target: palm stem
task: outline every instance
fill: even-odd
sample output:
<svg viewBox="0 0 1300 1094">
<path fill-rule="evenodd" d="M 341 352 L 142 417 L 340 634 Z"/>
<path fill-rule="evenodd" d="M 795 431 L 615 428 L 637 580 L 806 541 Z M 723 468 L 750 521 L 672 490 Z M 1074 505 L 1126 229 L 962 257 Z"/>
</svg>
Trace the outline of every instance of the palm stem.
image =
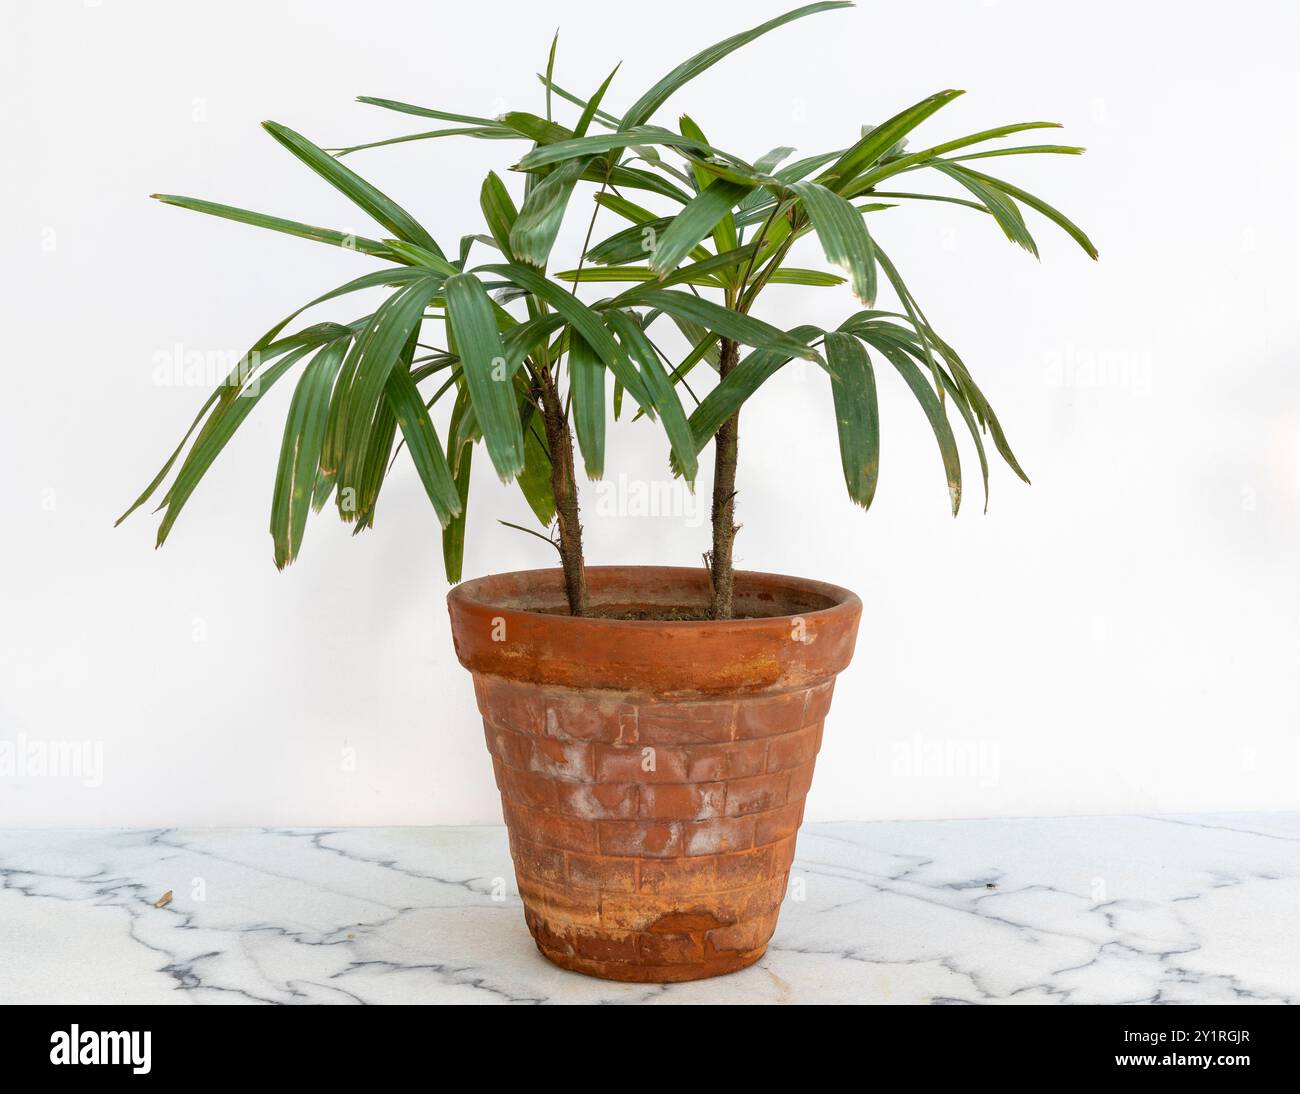
<svg viewBox="0 0 1300 1094">
<path fill-rule="evenodd" d="M 551 460 L 551 490 L 555 502 L 559 541 L 557 545 L 560 555 L 567 601 L 571 616 L 584 616 L 589 612 L 581 529 L 574 465 L 572 435 L 553 378 L 548 370 L 540 370 L 537 378 L 542 412 Z"/>
<path fill-rule="evenodd" d="M 715 437 L 715 469 L 711 516 L 712 530 L 712 550 L 710 556 L 710 573 L 712 589 L 710 616 L 714 619 L 731 619 L 734 613 L 734 583 L 733 550 L 737 528 L 734 522 L 735 486 L 738 454 L 739 410 L 719 427 Z M 720 341 L 719 377 L 724 381 L 738 362 L 738 344 L 725 338 Z"/>
</svg>

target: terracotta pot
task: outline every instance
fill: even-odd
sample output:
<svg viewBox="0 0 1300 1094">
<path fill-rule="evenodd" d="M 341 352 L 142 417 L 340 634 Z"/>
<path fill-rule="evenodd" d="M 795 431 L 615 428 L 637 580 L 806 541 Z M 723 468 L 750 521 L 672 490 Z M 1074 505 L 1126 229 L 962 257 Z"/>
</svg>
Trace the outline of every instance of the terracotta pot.
<svg viewBox="0 0 1300 1094">
<path fill-rule="evenodd" d="M 747 618 L 718 622 L 639 621 L 568 616 L 559 569 L 508 573 L 462 583 L 448 597 L 457 656 L 472 673 L 502 802 L 527 923 L 542 954 L 561 967 L 617 980 L 664 982 L 708 977 L 741 969 L 760 959 L 775 928 L 835 678 L 851 659 L 862 604 L 851 591 L 818 582 L 758 573 L 736 573 L 735 606 Z M 594 566 L 587 571 L 592 607 L 620 614 L 665 607 L 704 607 L 709 599 L 704 569 Z"/>
</svg>

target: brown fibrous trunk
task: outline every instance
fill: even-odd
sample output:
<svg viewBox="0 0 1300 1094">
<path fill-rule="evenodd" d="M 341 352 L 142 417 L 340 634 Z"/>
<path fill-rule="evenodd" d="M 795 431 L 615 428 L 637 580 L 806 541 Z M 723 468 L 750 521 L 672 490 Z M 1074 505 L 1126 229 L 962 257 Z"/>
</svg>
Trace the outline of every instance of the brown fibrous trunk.
<svg viewBox="0 0 1300 1094">
<path fill-rule="evenodd" d="M 588 599 L 574 464 L 572 436 L 553 379 L 543 372 L 539 390 L 551 464 L 551 488 L 556 507 L 559 540 L 558 545 L 570 615 L 583 616 L 588 613 Z"/>
<path fill-rule="evenodd" d="M 715 470 L 712 503 L 712 549 L 709 557 L 712 592 L 710 614 L 713 619 L 729 619 L 733 617 L 734 584 L 733 549 L 737 527 L 734 522 L 735 486 L 738 452 L 739 411 L 723 423 L 715 435 Z M 738 344 L 726 338 L 720 340 L 719 376 L 723 381 L 738 364 Z"/>
</svg>

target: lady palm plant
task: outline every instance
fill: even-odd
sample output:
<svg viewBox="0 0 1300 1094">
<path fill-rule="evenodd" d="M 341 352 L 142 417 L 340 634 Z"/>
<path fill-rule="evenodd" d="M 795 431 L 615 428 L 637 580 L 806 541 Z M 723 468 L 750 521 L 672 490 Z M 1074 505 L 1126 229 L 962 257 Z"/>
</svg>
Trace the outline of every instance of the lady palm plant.
<svg viewBox="0 0 1300 1094">
<path fill-rule="evenodd" d="M 399 448 L 405 447 L 442 526 L 447 578 L 461 578 L 472 455 L 480 440 L 502 481 L 515 481 L 560 553 L 570 612 L 589 611 L 572 437 L 589 478 L 602 477 L 610 403 L 617 419 L 627 398 L 664 429 L 673 470 L 693 487 L 703 450 L 714 444 L 710 616 L 731 618 L 740 407 L 766 380 L 795 357 L 818 363 L 829 379 L 848 496 L 865 509 L 876 494 L 880 444 L 875 363 L 886 362 L 917 398 L 937 441 L 955 515 L 961 502 L 962 469 L 947 407 L 955 406 L 975 444 L 987 504 L 988 466 L 984 435 L 1015 473 L 1025 479 L 993 410 L 958 354 L 935 330 L 882 245 L 874 225 L 913 201 L 949 201 L 989 216 L 1010 240 L 1036 255 L 1021 207 L 1029 207 L 1063 229 L 1094 259 L 1097 253 L 1084 233 L 1051 205 L 970 162 L 999 156 L 1079 153 L 1083 149 L 1050 144 L 980 147 L 995 140 L 1056 123 L 1019 121 L 906 152 L 908 134 L 962 92 L 943 90 L 871 127 L 845 146 L 787 163 L 794 149 L 779 146 L 749 162 L 712 144 L 690 116 L 669 129 L 652 121 L 675 91 L 738 48 L 785 23 L 852 4 L 832 1 L 803 6 L 716 44 L 673 69 L 620 114 L 604 107 L 615 70 L 585 99 L 555 82 L 555 42 L 544 74 L 545 116 L 517 111 L 490 119 L 364 96 L 362 103 L 450 125 L 348 148 L 325 150 L 283 125 L 264 123 L 275 140 L 380 224 L 389 235 L 372 239 L 187 197 L 156 195 L 163 202 L 360 252 L 386 265 L 317 297 L 267 331 L 205 403 L 174 453 L 124 517 L 148 500 L 178 468 L 161 501 L 160 545 L 207 470 L 268 388 L 303 364 L 288 412 L 274 484 L 271 525 L 277 567 L 288 565 L 300 551 L 308 512 L 329 503 L 358 531 L 373 525 L 379 494 Z M 513 170 L 523 176 L 520 202 L 496 173 L 488 173 L 479 193 L 485 229 L 464 235 L 452 257 L 413 216 L 342 162 L 362 149 L 456 135 L 527 143 Z M 754 314 L 760 296 L 771 283 L 833 288 L 846 282 L 861 306 L 833 330 L 778 324 Z M 574 268 L 547 273 L 561 225 L 580 185 L 595 189 L 583 245 Z M 370 314 L 284 333 L 306 309 L 376 287 L 393 290 Z M 894 188 L 898 178 L 926 169 L 959 185 L 963 197 Z M 837 274 L 788 264 L 793 245 L 811 233 Z M 694 396 L 688 378 L 701 361 L 716 372 L 717 383 L 687 414 L 679 390 Z M 691 347 L 675 362 L 661 349 L 654 324 L 667 319 Z M 578 298 L 579 284 L 629 286 L 590 304 Z M 602 211 L 628 223 L 606 239 L 591 243 Z M 443 443 L 429 410 L 444 397 L 452 402 Z M 881 274 L 898 302 L 895 311 L 875 307 Z M 571 127 L 555 118 L 557 99 L 577 114 Z M 442 345 L 426 341 L 426 329 L 441 322 Z M 480 263 L 476 246 L 499 252 Z"/>
</svg>

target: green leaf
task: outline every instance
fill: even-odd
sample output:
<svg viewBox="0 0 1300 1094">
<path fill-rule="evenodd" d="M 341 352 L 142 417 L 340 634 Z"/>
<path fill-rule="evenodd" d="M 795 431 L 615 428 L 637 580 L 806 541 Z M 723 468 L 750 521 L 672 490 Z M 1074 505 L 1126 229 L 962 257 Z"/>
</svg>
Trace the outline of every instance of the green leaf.
<svg viewBox="0 0 1300 1094">
<path fill-rule="evenodd" d="M 397 428 L 395 414 L 386 398 L 380 398 L 374 405 L 363 444 L 349 454 L 340 483 L 338 511 L 342 520 L 353 525 L 353 535 L 373 527 L 378 499 L 384 485 L 387 469 L 390 465 Z M 406 360 L 394 365 L 394 371 L 405 371 L 415 347 L 411 338 L 404 353 Z M 355 503 L 350 508 L 343 503 L 349 497 Z"/>
<path fill-rule="evenodd" d="M 795 9 L 751 29 L 728 38 L 696 54 L 678 66 L 660 80 L 629 108 L 619 123 L 622 130 L 643 124 L 674 92 L 740 47 L 770 31 L 787 23 L 809 15 L 852 6 L 847 0 L 833 0 L 808 5 Z"/>
<path fill-rule="evenodd" d="M 909 154 L 883 160 L 875 167 L 858 177 L 846 191 L 845 196 L 852 197 L 869 190 L 880 181 L 900 173 L 931 165 L 935 159 L 947 153 L 1026 130 L 1061 127 L 1058 122 L 1034 121 L 1007 125 L 964 136 Z"/>
<path fill-rule="evenodd" d="M 594 194 L 594 199 L 597 204 L 614 212 L 635 224 L 642 224 L 659 219 L 656 214 L 618 194 L 606 191 Z"/>
<path fill-rule="evenodd" d="M 720 357 L 719 336 L 715 333 L 703 331 L 697 324 L 677 316 L 669 316 L 672 321 L 690 342 L 692 347 L 686 357 L 676 365 L 670 374 L 670 380 L 674 385 L 683 384 L 690 391 L 689 385 L 685 384 L 685 379 L 700 361 L 706 361 L 715 372 L 720 370 Z M 697 405 L 700 400 L 690 392 Z"/>
<path fill-rule="evenodd" d="M 1015 199 L 1032 208 L 1055 223 L 1074 239 L 1089 256 L 1095 260 L 1098 258 L 1098 252 L 1086 234 L 1063 214 L 1041 199 L 1003 180 L 966 168 L 962 168 L 965 174 Z"/>
<path fill-rule="evenodd" d="M 425 248 L 441 257 L 445 256 L 431 236 L 406 210 L 325 151 L 288 127 L 269 121 L 262 125 L 281 145 L 389 230 L 398 238 Z"/>
<path fill-rule="evenodd" d="M 936 386 L 940 384 L 938 377 L 938 365 L 933 354 L 929 337 L 930 331 L 929 326 L 897 269 L 883 250 L 877 248 L 877 259 L 894 289 L 917 335 L 927 362 L 935 379 Z"/>
<path fill-rule="evenodd" d="M 345 416 L 347 397 L 356 369 L 356 354 L 349 351 L 342 365 L 331 399 L 319 469 L 313 491 L 312 505 L 313 511 L 320 512 L 334 491 L 344 464 L 346 452 L 345 437 Z"/>
<path fill-rule="evenodd" d="M 680 168 L 665 159 L 657 148 L 643 144 L 638 144 L 629 149 L 630 154 L 621 161 L 628 166 L 635 162 L 644 162 L 656 171 L 670 177 L 683 185 L 693 192 L 696 188 L 693 178 Z M 688 157 L 700 157 L 700 153 L 679 148 L 681 155 Z M 618 155 L 618 153 L 610 153 L 608 158 Z"/>
<path fill-rule="evenodd" d="M 376 148 L 452 136 L 468 136 L 480 139 L 500 140 L 520 138 L 518 133 L 504 126 L 490 126 L 456 127 L 401 135 L 394 137 L 330 150 L 336 158 Z"/>
<path fill-rule="evenodd" d="M 429 276 L 399 291 L 377 309 L 360 337 L 355 341 L 342 371 L 347 384 L 341 395 L 338 439 L 341 446 L 340 481 L 346 486 L 359 487 L 358 479 L 371 452 L 370 435 L 389 375 L 399 360 L 419 329 L 425 308 L 442 286 L 440 276 Z M 368 515 L 369 506 L 358 506 L 359 515 Z"/>
<path fill-rule="evenodd" d="M 1050 154 L 1079 155 L 1084 153 L 1086 149 L 1075 146 L 1045 145 L 1029 145 L 1002 148 L 967 154 L 961 156 L 949 157 L 949 162 L 961 162 L 978 159 L 1015 155 L 1034 154 Z"/>
<path fill-rule="evenodd" d="M 356 101 L 405 114 L 473 125 L 491 126 L 497 123 L 489 118 L 446 112 L 386 99 L 360 95 Z"/>
<path fill-rule="evenodd" d="M 796 355 L 778 350 L 758 349 L 746 356 L 705 398 L 690 416 L 693 444 L 697 452 L 703 449 L 725 421 L 729 419 L 762 384 Z M 823 332 L 819 327 L 806 325 L 797 327 L 788 332 L 789 338 L 804 346 L 822 336 Z"/>
<path fill-rule="evenodd" d="M 932 201 L 956 204 L 982 212 L 987 213 L 987 208 L 982 204 L 962 198 L 958 198 L 945 195 L 936 195 L 905 192 L 888 192 L 872 190 L 872 196 L 905 199 Z"/>
<path fill-rule="evenodd" d="M 800 199 L 821 242 L 826 258 L 849 274 L 854 295 L 869 307 L 874 303 L 877 289 L 876 261 L 873 243 L 860 213 L 846 198 L 815 182 L 803 181 L 790 184 L 790 188 Z"/>
<path fill-rule="evenodd" d="M 635 320 L 625 312 L 611 310 L 608 314 L 610 324 L 619 336 L 626 350 L 638 363 L 661 419 L 677 464 L 692 489 L 697 475 L 697 449 L 693 441 L 691 429 L 675 390 L 653 346 Z"/>
<path fill-rule="evenodd" d="M 749 191 L 751 187 L 716 178 L 676 215 L 658 240 L 651 258 L 651 267 L 662 277 L 678 265 L 714 228 Z"/>
<path fill-rule="evenodd" d="M 286 234 L 325 243 L 379 257 L 392 258 L 392 253 L 382 242 L 331 229 L 322 228 L 199 199 L 167 194 L 154 194 L 150 196 L 163 203 Z"/>
<path fill-rule="evenodd" d="M 661 288 L 679 283 L 698 284 L 714 284 L 737 281 L 741 270 L 745 268 L 757 251 L 756 244 L 748 244 L 694 262 L 685 266 L 681 266 L 664 276 L 659 282 Z"/>
<path fill-rule="evenodd" d="M 841 149 L 817 154 L 794 162 L 779 170 L 775 174 L 776 181 L 786 185 L 805 178 L 814 171 L 831 163 L 843 156 L 847 150 Z"/>
<path fill-rule="evenodd" d="M 544 177 L 527 196 L 518 217 L 510 231 L 509 242 L 511 251 L 519 260 L 540 268 L 545 266 L 559 231 L 564 214 L 576 183 L 582 176 L 591 160 L 575 159 L 563 164 Z"/>
<path fill-rule="evenodd" d="M 601 265 L 624 265 L 646 259 L 650 256 L 659 237 L 672 221 L 670 217 L 662 217 L 641 222 L 619 231 L 589 248 L 586 253 L 587 261 Z"/>
<path fill-rule="evenodd" d="M 589 105 L 588 101 L 581 98 L 575 94 L 566 90 L 553 82 L 549 76 L 538 73 L 537 77 L 546 89 L 548 97 L 552 91 L 561 98 L 577 106 L 585 111 Z M 605 110 L 597 108 L 594 112 L 593 119 L 608 127 L 616 127 L 619 119 Z"/>
<path fill-rule="evenodd" d="M 932 344 L 952 371 L 951 377 L 943 367 L 933 362 L 933 369 L 946 391 L 951 395 L 955 392 L 959 408 L 971 429 L 984 425 L 993 436 L 995 447 L 1009 467 L 1026 483 L 1030 481 L 1011 450 L 997 416 L 954 349 L 926 325 L 924 329 L 927 343 Z M 841 325 L 841 329 L 850 330 L 879 348 L 879 340 L 899 345 L 920 362 L 927 364 L 920 338 L 916 332 L 895 324 L 881 322 L 876 316 L 886 316 L 911 320 L 907 317 L 888 312 L 864 312 L 852 317 Z M 985 508 L 988 500 L 987 463 L 982 441 L 977 431 L 973 433 L 985 478 Z"/>
<path fill-rule="evenodd" d="M 552 275 L 558 280 L 568 283 L 579 282 L 583 283 L 594 282 L 637 282 L 658 281 L 657 276 L 646 266 L 597 266 L 557 272 Z"/>
<path fill-rule="evenodd" d="M 327 335 L 313 335 L 310 341 L 305 341 L 274 364 L 258 372 L 247 383 L 221 391 L 215 407 L 183 463 L 164 500 L 166 510 L 157 533 L 157 546 L 163 545 L 184 506 L 202 478 L 238 428 L 267 391 L 304 355 L 332 339 Z"/>
<path fill-rule="evenodd" d="M 569 346 L 568 365 L 575 426 L 580 449 L 589 480 L 598 480 L 603 477 L 605 448 L 606 408 L 605 365 L 581 335 L 571 331 Z"/>
<path fill-rule="evenodd" d="M 1003 193 L 973 177 L 973 173 L 961 166 L 944 161 L 933 165 L 935 169 L 954 179 L 967 188 L 991 214 L 1009 240 L 1016 243 L 1033 255 L 1038 258 L 1038 249 L 1025 224 L 1024 219 L 1014 201 Z"/>
<path fill-rule="evenodd" d="M 460 505 L 459 512 L 443 530 L 442 536 L 444 567 L 447 580 L 453 584 L 461 580 L 463 571 L 464 545 L 473 453 L 473 446 L 457 441 L 459 418 L 469 406 L 467 391 L 461 390 L 454 405 L 449 426 L 447 461 L 452 468 L 457 487 Z"/>
<path fill-rule="evenodd" d="M 513 324 L 502 336 L 502 341 L 506 354 L 509 372 L 512 378 L 528 355 L 535 352 L 539 345 L 545 350 L 545 339 L 564 325 L 564 316 L 547 312 L 525 322 Z"/>
<path fill-rule="evenodd" d="M 668 147 L 687 148 L 710 154 L 718 152 L 705 143 L 661 127 L 644 126 L 634 128 L 561 140 L 541 145 L 523 156 L 515 166 L 516 170 L 528 172 L 536 171 L 547 166 L 577 158 L 586 158 L 624 149 L 631 145 L 660 145 Z"/>
<path fill-rule="evenodd" d="M 964 92 L 957 90 L 946 90 L 930 96 L 870 130 L 815 181 L 841 194 L 856 177 L 871 166 L 903 137 L 932 114 Z"/>
<path fill-rule="evenodd" d="M 613 338 L 597 313 L 589 308 L 568 291 L 529 268 L 518 264 L 483 266 L 482 271 L 498 274 L 549 305 L 564 318 L 581 337 L 585 339 L 643 409 L 652 409 L 652 403 L 640 376 L 621 347 Z"/>
<path fill-rule="evenodd" d="M 678 268 L 661 280 L 649 267 L 639 266 L 586 267 L 581 270 L 564 271 L 553 275 L 559 280 L 567 282 L 579 281 L 652 283 L 660 288 L 682 283 L 721 288 L 725 285 L 720 278 L 730 271 L 738 270 L 757 250 L 752 244 Z M 614 301 L 616 305 L 636 296 L 640 290 L 630 290 Z M 833 283 L 842 283 L 842 278 L 833 278 Z"/>
<path fill-rule="evenodd" d="M 254 351 L 250 351 L 236 365 L 223 384 L 212 391 L 204 402 L 180 441 L 155 476 L 136 499 L 115 521 L 115 527 L 122 523 L 155 493 L 183 451 L 190 438 L 208 416 L 213 407 L 222 399 L 223 391 L 234 382 L 232 378 L 240 375 L 249 368 Z M 262 360 L 266 363 L 298 347 L 299 343 L 289 338 L 282 343 L 269 346 Z"/>
<path fill-rule="evenodd" d="M 768 278 L 770 284 L 790 284 L 817 287 L 832 287 L 844 284 L 845 279 L 837 275 L 815 270 L 793 267 L 780 267 Z"/>
<path fill-rule="evenodd" d="M 475 415 L 482 430 L 490 457 L 502 481 L 509 482 L 522 472 L 524 465 L 524 443 L 514 391 L 492 303 L 478 278 L 470 274 L 461 274 L 448 279 L 444 288 L 448 315 L 459 349 Z"/>
<path fill-rule="evenodd" d="M 780 351 L 792 357 L 799 357 L 820 363 L 821 359 L 816 351 L 779 329 L 765 322 L 687 293 L 671 290 L 647 290 L 638 294 L 638 301 L 698 323 L 708 331 L 750 346 Z"/>
<path fill-rule="evenodd" d="M 865 509 L 870 507 L 878 482 L 880 449 L 879 416 L 874 372 L 868 354 L 860 341 L 850 333 L 828 332 L 825 341 L 827 359 L 829 365 L 843 471 L 850 498 Z"/>
<path fill-rule="evenodd" d="M 399 240 L 387 239 L 383 241 L 394 257 L 412 266 L 417 266 L 446 275 L 456 272 L 457 268 L 449 263 L 445 258 L 418 245 Z"/>
<path fill-rule="evenodd" d="M 756 160 L 754 166 L 756 171 L 762 173 L 769 173 L 775 170 L 778 164 L 796 151 L 793 147 L 781 146 L 771 150 Z"/>
<path fill-rule="evenodd" d="M 525 468 L 518 480 L 522 492 L 531 509 L 543 527 L 549 527 L 555 516 L 556 507 L 551 485 L 552 464 L 540 417 L 531 403 L 521 402 L 520 408 L 525 440 Z"/>
<path fill-rule="evenodd" d="M 300 349 L 307 351 L 318 347 L 328 340 L 321 337 L 318 328 L 309 329 L 274 343 L 270 332 L 238 361 L 220 385 L 210 393 L 178 444 L 153 479 L 125 512 L 117 518 L 115 525 L 120 525 L 155 493 L 197 430 L 199 434 L 196 445 L 210 434 L 249 381 L 262 369 L 278 358 Z"/>
<path fill-rule="evenodd" d="M 941 381 L 951 400 L 957 406 L 975 446 L 981 470 L 984 499 L 984 510 L 987 514 L 989 501 L 989 469 L 987 455 L 978 423 L 964 393 L 955 383 L 945 370 L 940 368 Z M 915 357 L 921 358 L 918 352 L 908 346 L 908 351 Z"/>
<path fill-rule="evenodd" d="M 648 216 L 589 248 L 586 254 L 587 260 L 599 264 L 613 264 L 624 265 L 647 259 L 653 252 L 661 235 L 671 224 L 673 218 Z M 697 246 L 689 254 L 698 261 L 711 257 L 711 252 L 704 246 Z M 605 205 L 605 199 L 615 195 L 605 194 L 599 196 L 598 204 Z"/>
<path fill-rule="evenodd" d="M 519 134 L 539 144 L 548 145 L 572 139 L 573 133 L 568 128 L 528 112 L 514 111 L 505 113 L 498 117 L 497 122 L 513 130 Z"/>
<path fill-rule="evenodd" d="M 270 342 L 288 325 L 310 308 L 332 299 L 370 288 L 403 286 L 425 281 L 433 276 L 426 267 L 397 267 L 366 274 L 315 298 L 293 312 L 278 323 L 260 339 L 253 351 Z M 448 266 L 449 271 L 455 272 L 453 267 Z"/>
<path fill-rule="evenodd" d="M 621 66 L 621 62 L 617 64 L 584 107 L 578 123 L 574 130 L 574 137 L 578 139 L 585 137 L 592 121 L 598 113 L 599 106 L 611 82 Z M 548 96 L 550 86 L 548 81 Z"/>
<path fill-rule="evenodd" d="M 706 179 L 721 178 L 731 182 L 752 187 L 768 187 L 779 193 L 780 185 L 774 177 L 760 174 L 751 166 L 737 159 L 715 151 L 714 156 L 706 157 L 697 151 L 684 147 L 680 152 L 689 162 L 693 169 L 699 172 Z"/>
<path fill-rule="evenodd" d="M 606 183 L 621 190 L 637 189 L 662 195 L 684 205 L 690 200 L 690 195 L 672 183 L 653 172 L 634 168 L 619 163 L 610 169 L 608 157 L 601 157 L 592 161 L 583 177 L 587 181 Z"/>
<path fill-rule="evenodd" d="M 545 79 L 546 89 L 546 117 L 549 121 L 553 117 L 551 83 L 553 79 L 558 42 L 559 32 L 558 27 L 553 37 L 548 56 Z"/>
<path fill-rule="evenodd" d="M 712 233 L 718 255 L 735 250 L 738 246 L 737 228 L 734 215 L 730 211 L 719 220 Z M 706 146 L 708 142 L 702 130 L 690 117 L 683 115 L 680 120 L 680 128 L 683 134 Z M 693 158 L 694 173 L 697 186 L 701 189 L 705 189 L 711 184 L 713 177 L 709 171 Z"/>
<path fill-rule="evenodd" d="M 750 244 L 719 255 L 711 256 L 685 266 L 680 266 L 661 279 L 643 267 L 621 267 L 628 279 L 657 288 L 665 288 L 678 284 L 702 285 L 714 288 L 722 288 L 736 279 L 742 267 L 746 265 L 757 252 L 756 244 Z M 644 294 L 643 288 L 628 289 L 612 302 L 613 306 L 623 305 L 638 299 Z"/>
<path fill-rule="evenodd" d="M 989 473 L 987 456 L 978 420 L 966 393 L 941 366 L 938 371 L 943 386 L 948 395 L 957 406 L 966 424 L 976 448 L 981 470 L 984 496 L 984 511 L 987 512 L 989 497 Z M 922 364 L 926 364 L 915 333 L 895 324 L 873 322 L 860 325 L 854 332 L 859 338 L 879 348 L 883 342 L 890 346 L 899 346 Z M 853 319 L 841 329 L 848 329 Z"/>
<path fill-rule="evenodd" d="M 942 339 L 931 329 L 927 328 L 927 337 L 936 347 L 952 371 L 953 378 L 972 408 L 978 421 L 986 426 L 994 441 L 995 448 L 1007 464 L 1020 479 L 1028 484 L 1030 480 L 1013 453 L 999 420 L 991 405 L 970 374 L 969 370 L 951 345 Z M 943 377 L 943 369 L 938 371 Z"/>
<path fill-rule="evenodd" d="M 518 217 L 518 211 L 503 182 L 494 172 L 489 172 L 483 183 L 480 194 L 480 205 L 490 233 L 504 254 L 513 262 L 516 258 L 510 247 L 510 233 Z"/>
<path fill-rule="evenodd" d="M 891 348 L 886 344 L 877 343 L 877 347 L 890 361 L 911 389 L 925 413 L 939 446 L 950 496 L 952 512 L 955 517 L 960 507 L 961 493 L 961 475 L 959 454 L 953 434 L 942 405 L 934 389 L 926 379 L 923 373 L 905 352 L 899 349 Z"/>
<path fill-rule="evenodd" d="M 329 343 L 317 352 L 302 374 L 291 401 L 282 442 L 273 496 L 270 530 L 273 538 L 275 565 L 281 570 L 296 559 L 301 546 L 314 485 L 318 471 L 333 384 L 346 354 L 347 342 L 341 340 Z"/>
<path fill-rule="evenodd" d="M 401 429 L 406 446 L 442 527 L 446 527 L 461 508 L 459 493 L 428 411 L 409 372 L 403 368 L 394 368 L 390 374 L 385 389 L 385 397 Z"/>
</svg>

